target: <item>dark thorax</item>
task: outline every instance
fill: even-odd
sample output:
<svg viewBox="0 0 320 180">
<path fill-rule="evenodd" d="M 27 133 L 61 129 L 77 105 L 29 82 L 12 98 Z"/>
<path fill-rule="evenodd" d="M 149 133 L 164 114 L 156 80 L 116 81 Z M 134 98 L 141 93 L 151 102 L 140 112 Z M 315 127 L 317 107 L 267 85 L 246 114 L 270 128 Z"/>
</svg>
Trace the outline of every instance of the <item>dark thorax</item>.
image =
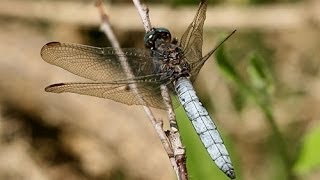
<svg viewBox="0 0 320 180">
<path fill-rule="evenodd" d="M 181 47 L 180 47 L 176 38 L 171 39 L 171 34 L 167 29 L 161 28 L 154 28 L 146 34 L 145 39 L 145 46 L 151 50 L 151 54 L 160 64 L 160 70 L 159 68 L 160 73 L 163 73 L 163 79 L 170 79 L 170 82 L 175 82 L 178 78 L 183 77 L 189 77 L 190 66 L 189 65 L 184 57 L 183 51 Z"/>
</svg>

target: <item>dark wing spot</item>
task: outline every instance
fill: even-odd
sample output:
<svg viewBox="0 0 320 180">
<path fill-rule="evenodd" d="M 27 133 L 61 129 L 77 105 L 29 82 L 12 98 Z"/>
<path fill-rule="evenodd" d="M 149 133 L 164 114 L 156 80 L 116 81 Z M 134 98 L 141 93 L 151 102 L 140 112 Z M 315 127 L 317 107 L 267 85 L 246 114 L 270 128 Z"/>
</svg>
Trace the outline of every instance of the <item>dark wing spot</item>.
<svg viewBox="0 0 320 180">
<path fill-rule="evenodd" d="M 50 42 L 46 44 L 42 47 L 42 48 L 40 52 L 40 55 L 43 56 L 43 52 L 47 49 L 51 47 L 54 47 L 61 46 L 61 43 L 59 42 Z"/>
<path fill-rule="evenodd" d="M 45 90 L 47 92 L 51 92 L 57 87 L 67 85 L 64 83 L 55 83 L 57 84 L 53 84 L 46 87 Z"/>
<path fill-rule="evenodd" d="M 60 46 L 62 44 L 59 42 L 50 42 L 48 43 L 44 46 L 52 47 L 56 46 Z"/>
</svg>

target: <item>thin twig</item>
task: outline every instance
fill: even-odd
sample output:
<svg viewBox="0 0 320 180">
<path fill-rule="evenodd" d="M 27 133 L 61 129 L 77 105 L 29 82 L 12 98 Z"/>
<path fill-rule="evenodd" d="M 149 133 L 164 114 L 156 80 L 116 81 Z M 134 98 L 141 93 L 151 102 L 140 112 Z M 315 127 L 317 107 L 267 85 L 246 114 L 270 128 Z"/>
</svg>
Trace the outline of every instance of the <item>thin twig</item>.
<svg viewBox="0 0 320 180">
<path fill-rule="evenodd" d="M 146 32 L 150 31 L 152 27 L 149 15 L 149 10 L 147 6 L 146 5 L 142 5 L 140 1 L 141 0 L 133 0 L 133 2 L 140 16 Z"/>
<path fill-rule="evenodd" d="M 182 144 L 179 131 L 177 122 L 175 117 L 176 117 L 174 112 L 172 108 L 172 105 L 170 95 L 169 95 L 167 86 L 163 85 L 161 87 L 161 93 L 165 103 L 167 110 L 169 121 L 170 127 L 170 131 L 168 135 L 168 137 L 171 143 L 173 150 L 175 159 L 178 169 L 178 173 L 179 173 L 178 177 L 182 180 L 186 180 L 188 179 L 188 175 L 186 166 L 186 162 L 185 149 L 183 145 Z"/>
<path fill-rule="evenodd" d="M 186 180 L 188 179 L 188 176 L 186 166 L 185 148 L 183 147 L 178 129 L 178 125 L 176 120 L 174 110 L 173 112 L 172 104 L 170 96 L 168 89 L 166 85 L 161 85 L 161 93 L 163 97 L 167 110 L 170 126 L 170 132 L 168 135 L 168 137 L 170 141 L 173 148 L 175 160 L 177 164 L 178 168 L 178 173 L 177 175 L 179 179 Z M 142 5 L 139 0 L 133 0 L 133 2 L 136 7 L 141 18 L 146 32 L 150 31 L 152 27 L 151 22 L 149 16 L 149 11 L 146 5 Z"/>
<path fill-rule="evenodd" d="M 174 159 L 174 155 L 170 142 L 169 142 L 165 133 L 163 129 L 163 122 L 159 120 L 157 121 L 149 107 L 143 106 L 144 110 L 148 117 L 151 123 L 155 129 L 170 160 L 172 162 L 174 162 L 173 166 L 176 166 Z M 96 0 L 96 5 L 98 9 L 102 20 L 100 28 L 106 35 L 110 41 L 113 47 L 117 49 L 119 54 L 122 55 L 124 54 L 121 50 L 119 43 L 112 30 L 110 26 L 109 18 L 108 17 L 104 10 L 103 5 L 101 0 Z M 134 77 L 130 67 L 127 60 L 125 56 L 119 56 L 119 61 L 120 59 L 123 68 L 128 78 L 132 78 Z M 135 91 L 136 95 L 139 97 L 140 101 L 143 101 L 143 99 L 139 94 L 136 84 L 132 83 L 134 84 L 130 84 L 131 88 Z"/>
</svg>

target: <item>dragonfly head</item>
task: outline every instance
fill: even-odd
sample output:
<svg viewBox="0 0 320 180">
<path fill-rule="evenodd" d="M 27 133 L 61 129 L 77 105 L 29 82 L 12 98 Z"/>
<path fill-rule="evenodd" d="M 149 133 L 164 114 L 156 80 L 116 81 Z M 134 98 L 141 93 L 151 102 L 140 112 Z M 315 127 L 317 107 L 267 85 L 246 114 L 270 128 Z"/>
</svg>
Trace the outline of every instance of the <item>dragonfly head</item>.
<svg viewBox="0 0 320 180">
<path fill-rule="evenodd" d="M 156 44 L 159 44 L 159 42 L 164 43 L 170 43 L 171 41 L 171 34 L 168 29 L 164 28 L 152 28 L 149 32 L 148 31 L 144 37 L 144 41 L 145 47 L 152 50 L 156 48 Z"/>
</svg>

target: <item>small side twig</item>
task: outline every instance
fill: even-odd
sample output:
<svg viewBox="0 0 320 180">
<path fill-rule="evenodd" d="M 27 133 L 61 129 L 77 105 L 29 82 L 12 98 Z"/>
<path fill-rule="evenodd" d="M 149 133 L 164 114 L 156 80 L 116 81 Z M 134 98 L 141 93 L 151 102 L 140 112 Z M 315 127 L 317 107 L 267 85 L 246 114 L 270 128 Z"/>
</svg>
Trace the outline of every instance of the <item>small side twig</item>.
<svg viewBox="0 0 320 180">
<path fill-rule="evenodd" d="M 170 125 L 170 132 L 168 135 L 168 137 L 170 141 L 173 148 L 174 155 L 176 163 L 178 167 L 178 172 L 176 172 L 179 179 L 186 180 L 188 179 L 186 164 L 185 148 L 183 147 L 178 129 L 178 125 L 176 120 L 174 110 L 173 112 L 172 104 L 169 92 L 167 86 L 163 85 L 161 85 L 161 92 L 164 102 L 166 106 Z M 136 7 L 141 18 L 146 32 L 150 31 L 152 27 L 151 22 L 149 16 L 149 11 L 146 5 L 142 5 L 139 0 L 133 0 L 133 2 Z"/>
</svg>

